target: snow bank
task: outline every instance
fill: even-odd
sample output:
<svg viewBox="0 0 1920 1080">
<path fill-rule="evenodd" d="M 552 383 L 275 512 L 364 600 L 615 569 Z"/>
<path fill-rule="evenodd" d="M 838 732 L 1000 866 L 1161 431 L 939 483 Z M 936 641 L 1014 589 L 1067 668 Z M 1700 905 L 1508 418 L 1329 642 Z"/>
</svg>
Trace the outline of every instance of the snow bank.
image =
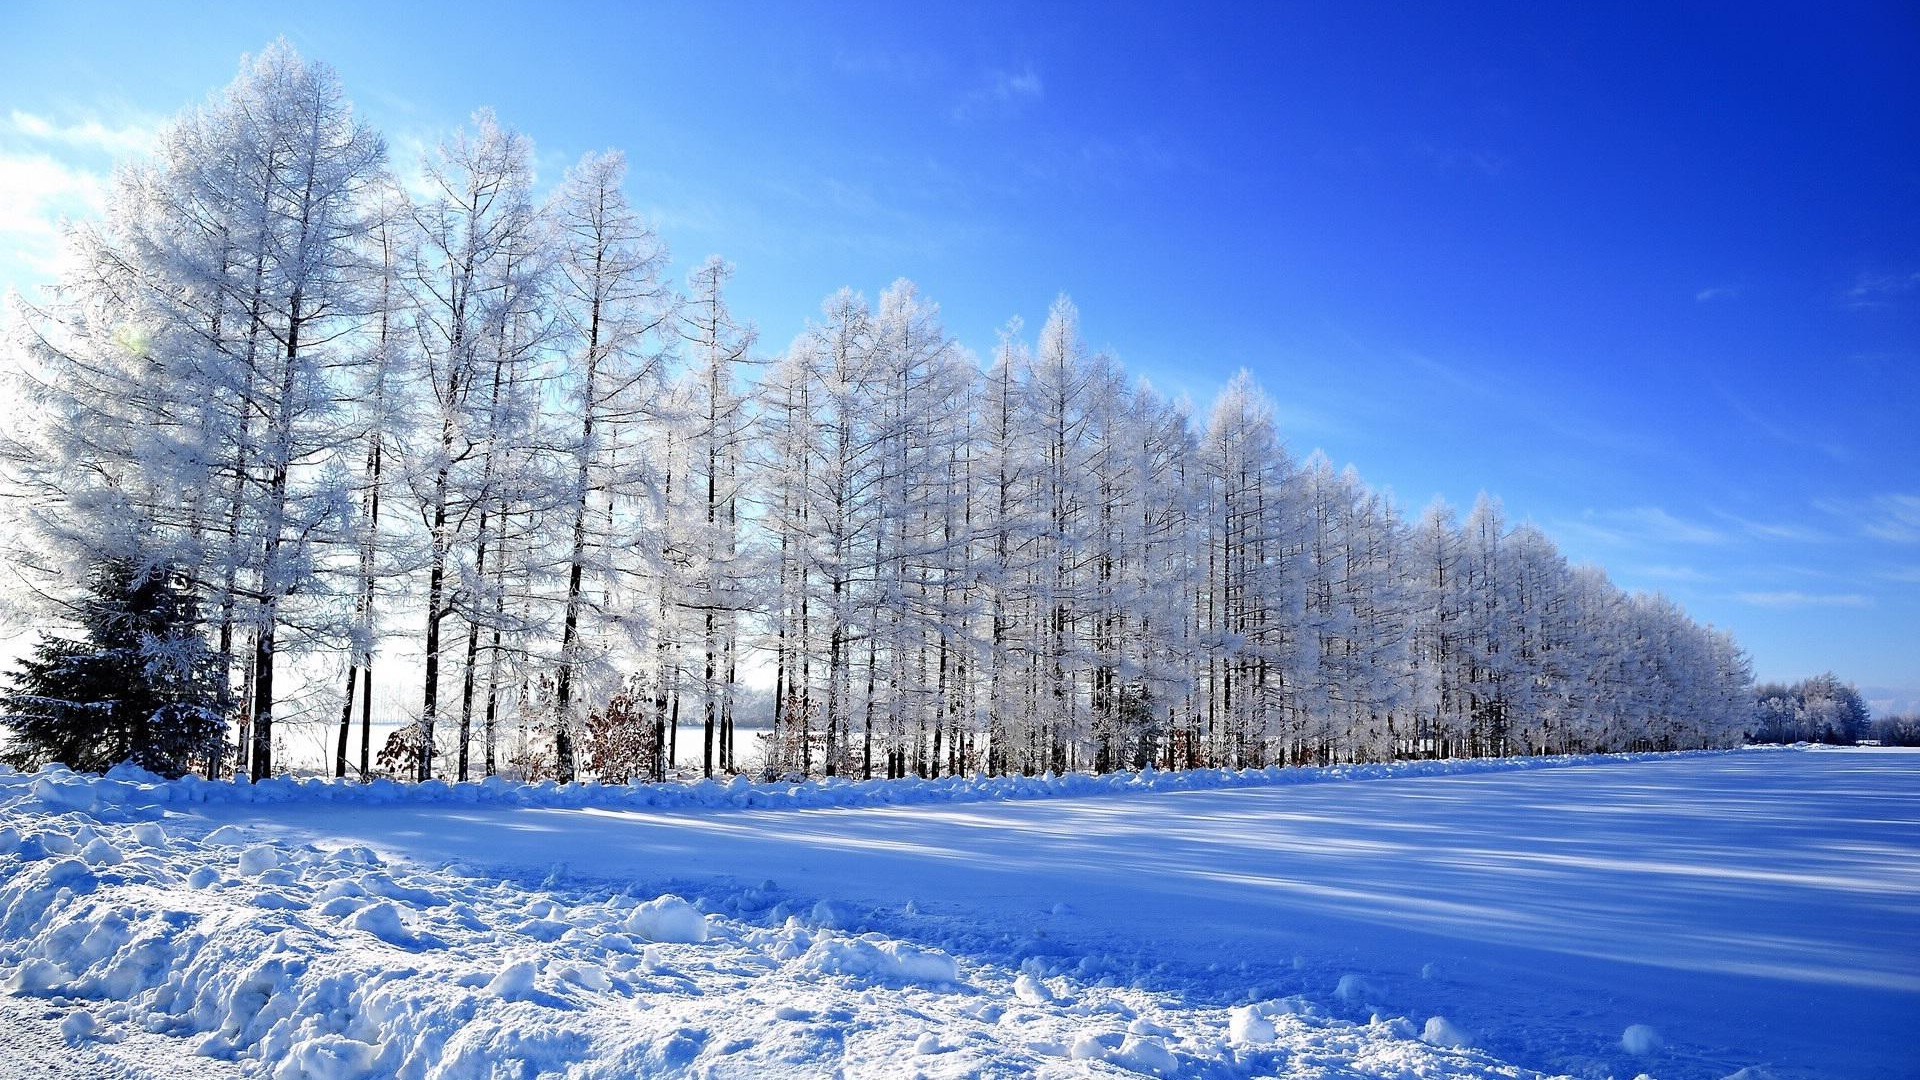
<svg viewBox="0 0 1920 1080">
<path fill-rule="evenodd" d="M 1008 777 L 973 777 L 859 781 L 836 779 L 798 783 L 754 783 L 743 777 L 687 783 L 620 785 L 510 782 L 497 777 L 475 782 L 399 784 L 384 778 L 368 783 L 322 778 L 279 778 L 256 782 L 211 782 L 195 776 L 169 781 L 128 764 L 100 776 L 74 773 L 56 764 L 34 774 L 0 776 L 0 790 L 27 784 L 46 810 L 70 810 L 122 820 L 153 820 L 165 807 L 215 803 L 335 802 L 361 805 L 442 803 L 568 809 L 649 809 L 848 808 L 1169 792 L 1494 773 L 1715 755 L 1792 752 L 1791 747 L 1749 747 L 1741 749 L 1660 754 L 1627 754 L 1416 761 L 1310 768 L 1212 769 Z"/>
</svg>

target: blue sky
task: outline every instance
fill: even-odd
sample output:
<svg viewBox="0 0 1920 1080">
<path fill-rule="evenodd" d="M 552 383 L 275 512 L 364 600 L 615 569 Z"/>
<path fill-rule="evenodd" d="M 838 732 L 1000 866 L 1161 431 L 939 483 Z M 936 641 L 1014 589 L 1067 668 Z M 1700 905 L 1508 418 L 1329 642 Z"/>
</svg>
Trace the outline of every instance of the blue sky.
<svg viewBox="0 0 1920 1080">
<path fill-rule="evenodd" d="M 1259 375 L 1297 455 L 1319 448 L 1393 492 L 1411 516 L 1438 494 L 1465 508 L 1483 488 L 1628 588 L 1659 589 L 1743 640 L 1764 679 L 1828 670 L 1920 706 L 1920 8 L 1905 4 L 1366 5 L 1046 5 L 867 6 L 380 4 L 178 6 L 13 2 L 0 21 L 0 287 L 44 278 L 58 215 L 89 213 L 115 155 L 135 152 L 155 124 L 230 80 L 240 56 L 281 35 L 335 68 L 403 164 L 483 104 L 536 140 L 546 181 L 583 151 L 618 146 L 632 158 L 631 195 L 655 220 L 683 269 L 716 252 L 738 264 L 734 301 L 776 349 L 842 284 L 873 292 L 906 275 L 943 304 L 951 331 L 982 353 L 1010 315 L 1036 325 L 1057 292 L 1075 298 L 1092 341 L 1159 385 L 1205 402 L 1243 365 Z"/>
</svg>

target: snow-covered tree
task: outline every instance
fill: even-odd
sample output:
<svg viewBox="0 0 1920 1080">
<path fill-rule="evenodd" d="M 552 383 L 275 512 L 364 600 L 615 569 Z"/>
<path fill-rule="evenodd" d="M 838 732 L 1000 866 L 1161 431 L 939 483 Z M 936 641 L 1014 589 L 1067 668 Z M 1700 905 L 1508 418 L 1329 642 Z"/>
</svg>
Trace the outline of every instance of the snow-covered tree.
<svg viewBox="0 0 1920 1080">
<path fill-rule="evenodd" d="M 655 403 L 663 381 L 660 336 L 673 312 L 660 274 L 667 254 L 657 237 L 632 209 L 622 187 L 627 172 L 623 155 L 587 155 L 567 174 L 548 211 L 559 249 L 559 312 L 566 328 L 566 383 L 572 423 L 571 482 L 561 508 L 569 523 L 562 571 L 565 579 L 558 668 L 555 674 L 556 746 L 559 776 L 571 780 L 575 770 L 572 737 L 583 675 L 603 667 L 614 645 L 609 636 L 616 575 L 632 570 L 635 541 L 630 510 L 647 496 L 653 473 L 638 455 L 644 438 L 634 432 L 642 424 L 660 419 Z"/>
<path fill-rule="evenodd" d="M 426 535 L 423 711 L 411 736 L 418 779 L 431 776 L 440 714 L 446 620 L 464 610 L 473 613 L 487 574 L 478 561 L 499 537 L 484 530 L 481 520 L 495 511 L 495 482 L 502 436 L 523 420 L 516 408 L 527 388 L 516 381 L 513 365 L 524 355 L 520 307 L 536 286 L 528 279 L 538 266 L 537 218 L 531 199 L 531 144 L 484 110 L 423 162 L 428 193 L 413 203 L 412 263 L 405 275 L 416 357 L 412 395 L 417 410 L 401 449 L 408 492 Z M 462 566 L 462 550 L 471 551 L 476 562 Z"/>
<path fill-rule="evenodd" d="M 755 600 L 749 565 L 743 560 L 741 502 L 747 446 L 753 435 L 753 419 L 741 381 L 757 336 L 754 330 L 735 321 L 724 294 L 734 268 L 719 258 L 710 258 L 691 274 L 678 328 L 689 357 L 679 400 L 685 414 L 685 478 L 667 525 L 682 537 L 676 545 L 687 569 L 685 587 L 675 605 L 688 623 L 700 664 L 699 680 L 703 726 L 703 763 L 705 774 L 736 769 L 734 729 L 739 652 L 739 620 Z"/>
<path fill-rule="evenodd" d="M 45 635 L 13 674 L 10 687 L 0 691 L 0 724 L 11 731 L 8 764 L 29 769 L 54 761 L 82 771 L 102 771 L 126 761 L 166 776 L 178 776 L 218 754 L 227 724 L 220 712 L 219 668 L 205 641 L 196 595 L 172 567 L 117 556 L 97 564 L 89 575 L 87 590 L 72 614 L 84 636 Z"/>
</svg>

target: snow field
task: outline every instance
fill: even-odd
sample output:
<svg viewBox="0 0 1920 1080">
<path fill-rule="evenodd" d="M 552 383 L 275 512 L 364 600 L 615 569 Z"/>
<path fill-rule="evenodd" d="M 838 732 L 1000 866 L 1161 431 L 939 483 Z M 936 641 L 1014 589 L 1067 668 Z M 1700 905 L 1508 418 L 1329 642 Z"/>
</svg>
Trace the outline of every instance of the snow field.
<svg viewBox="0 0 1920 1080">
<path fill-rule="evenodd" d="M 53 773 L 0 777 L 0 978 L 8 995 L 45 1004 L 76 1053 L 125 1041 L 177 1051 L 151 1074 L 172 1075 L 198 1057 L 236 1063 L 244 1075 L 321 1080 L 384 1076 L 437 1080 L 501 1076 L 1077 1076 L 1522 1077 L 1539 1075 L 1466 1051 L 1421 1042 L 1407 1019 L 1334 1020 L 1300 998 L 1210 1007 L 1117 981 L 1083 979 L 1032 957 L 1021 965 L 963 956 L 896 936 L 855 932 L 861 913 L 829 900 L 799 912 L 769 891 L 750 889 L 690 897 L 501 882 L 390 862 L 365 847 L 323 848 L 261 839 L 248 829 L 168 815 L 153 795 L 172 786 Z"/>
</svg>

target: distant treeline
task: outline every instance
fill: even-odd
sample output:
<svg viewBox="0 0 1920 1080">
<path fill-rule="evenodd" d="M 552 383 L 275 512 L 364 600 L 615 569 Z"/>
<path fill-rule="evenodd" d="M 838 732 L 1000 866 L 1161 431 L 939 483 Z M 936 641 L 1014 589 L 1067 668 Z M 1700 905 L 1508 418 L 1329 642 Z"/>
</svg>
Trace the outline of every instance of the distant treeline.
<svg viewBox="0 0 1920 1080">
<path fill-rule="evenodd" d="M 1870 740 L 1885 745 L 1920 746 L 1920 715 L 1896 715 L 1874 718 L 1858 691 L 1830 672 L 1792 684 L 1770 683 L 1755 687 L 1756 709 L 1750 741 L 1764 743 L 1813 742 L 1848 745 Z"/>
</svg>

